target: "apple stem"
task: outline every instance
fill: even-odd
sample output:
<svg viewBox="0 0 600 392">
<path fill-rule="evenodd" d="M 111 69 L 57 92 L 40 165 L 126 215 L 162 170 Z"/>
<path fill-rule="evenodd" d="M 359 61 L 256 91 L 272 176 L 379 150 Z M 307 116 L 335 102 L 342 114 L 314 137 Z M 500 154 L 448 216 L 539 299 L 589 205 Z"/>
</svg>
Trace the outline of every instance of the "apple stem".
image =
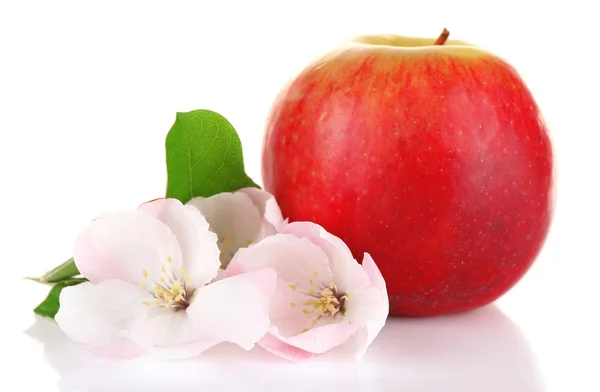
<svg viewBox="0 0 600 392">
<path fill-rule="evenodd" d="M 442 33 L 441 34 L 437 39 L 434 44 L 435 45 L 443 45 L 447 40 L 449 36 L 450 32 L 445 28 L 444 28 Z"/>
</svg>

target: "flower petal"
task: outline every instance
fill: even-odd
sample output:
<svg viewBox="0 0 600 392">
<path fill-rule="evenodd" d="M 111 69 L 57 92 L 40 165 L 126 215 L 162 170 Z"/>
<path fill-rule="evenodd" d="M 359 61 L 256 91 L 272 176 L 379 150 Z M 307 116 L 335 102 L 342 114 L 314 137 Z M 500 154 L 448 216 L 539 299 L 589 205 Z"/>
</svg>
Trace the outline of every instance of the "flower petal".
<svg viewBox="0 0 600 392">
<path fill-rule="evenodd" d="M 333 278 L 325 252 L 306 238 L 302 239 L 290 234 L 278 234 L 265 238 L 260 242 L 248 248 L 240 249 L 234 257 L 226 270 L 226 276 L 231 276 L 237 273 L 251 271 L 262 268 L 272 268 L 276 270 L 278 278 L 282 280 L 287 284 L 295 284 L 299 291 L 307 292 L 311 289 L 317 289 L 321 283 L 329 284 Z"/>
<path fill-rule="evenodd" d="M 221 263 L 225 267 L 239 248 L 244 247 L 261 239 L 262 218 L 258 209 L 247 194 L 243 193 L 222 193 L 207 198 L 197 197 L 189 201 L 188 205 L 195 207 L 206 217 L 212 231 L 216 233 L 218 237 L 218 244 L 221 251 Z"/>
<path fill-rule="evenodd" d="M 158 219 L 168 226 L 176 237 L 181 249 L 183 266 L 188 277 L 192 278 L 192 286 L 199 287 L 209 282 L 215 277 L 220 266 L 219 257 L 220 251 L 218 247 L 216 234 L 209 230 L 209 225 L 204 216 L 195 208 L 183 205 L 178 199 L 158 199 L 153 201 L 142 204 L 139 209 Z"/>
<path fill-rule="evenodd" d="M 278 336 L 291 337 L 299 334 L 308 329 L 315 327 L 319 320 L 316 313 L 309 307 L 304 304 L 310 298 L 304 290 L 297 288 L 297 285 L 288 282 L 281 279 L 277 279 L 277 283 L 270 301 L 269 309 L 270 315 L 271 325 L 276 327 L 278 331 Z M 317 323 L 312 322 L 316 319 Z"/>
<path fill-rule="evenodd" d="M 218 341 L 197 340 L 191 320 L 186 312 L 177 312 L 170 309 L 162 309 L 160 313 L 147 318 L 136 320 L 127 331 L 125 335 L 137 343 L 150 353 L 158 357 L 166 359 L 178 359 L 187 358 L 195 356 L 219 343 Z"/>
<path fill-rule="evenodd" d="M 264 218 L 266 222 L 263 222 L 262 233 L 262 238 L 277 233 L 276 228 L 280 227 L 284 222 L 281 210 L 274 196 L 266 191 L 257 188 L 250 187 L 241 189 L 238 192 L 246 193 L 252 200 L 255 206 L 259 209 L 260 215 Z"/>
<path fill-rule="evenodd" d="M 389 313 L 389 300 L 384 280 L 374 261 L 368 253 L 365 253 L 363 261 L 363 267 L 371 280 L 372 286 L 350 294 L 350 299 L 347 303 L 346 313 L 351 323 L 360 327 L 354 336 L 358 346 L 357 356 L 361 357 L 379 333 L 384 326 Z"/>
<path fill-rule="evenodd" d="M 292 337 L 286 338 L 279 335 L 276 328 L 272 328 L 268 331 L 283 342 L 307 352 L 315 354 L 320 354 L 330 350 L 344 343 L 356 332 L 357 328 L 355 325 L 346 323 L 333 323 L 315 328 L 308 331 Z"/>
<path fill-rule="evenodd" d="M 361 357 L 379 333 L 384 326 L 389 312 L 387 296 L 382 295 L 382 292 L 373 287 L 370 287 L 352 295 L 353 301 L 348 301 L 347 315 L 353 324 L 359 327 L 355 336 L 358 347 L 357 357 Z"/>
<path fill-rule="evenodd" d="M 117 280 L 106 280 L 96 285 L 87 282 L 74 286 L 67 287 L 62 290 L 60 297 L 60 307 L 55 319 L 59 326 L 69 338 L 83 345 L 96 350 L 108 353 L 132 356 L 145 354 L 145 350 L 130 340 L 120 336 L 127 326 L 137 318 L 143 317 L 145 307 L 141 302 L 150 301 L 151 297 L 147 291 L 137 286 Z"/>
<path fill-rule="evenodd" d="M 353 257 L 351 252 L 345 243 L 339 238 L 326 231 L 324 228 L 317 224 L 310 222 L 293 222 L 286 225 L 281 229 L 281 233 L 292 234 L 300 238 L 307 238 L 325 251 L 330 262 L 329 266 L 333 274 L 337 286 L 340 291 L 345 292 L 362 288 L 370 285 L 368 279 L 360 265 Z"/>
<path fill-rule="evenodd" d="M 93 283 L 97 283 L 109 279 L 119 279 L 134 284 L 139 284 L 145 281 L 153 282 L 160 279 L 162 265 L 170 258 L 173 268 L 179 269 L 181 265 L 181 251 L 176 237 L 164 223 L 141 211 L 129 211 L 104 214 L 88 224 L 78 236 L 73 254 L 76 266 L 83 275 Z"/>
<path fill-rule="evenodd" d="M 382 291 L 387 294 L 386 283 L 380 271 L 375 262 L 369 253 L 364 253 L 362 267 L 369 279 L 371 285 Z"/>
<path fill-rule="evenodd" d="M 324 250 L 306 237 L 300 238 L 292 234 L 277 234 L 266 238 L 261 242 L 246 249 L 240 249 L 226 270 L 226 276 L 263 267 L 272 267 L 277 271 L 278 279 L 275 294 L 271 297 L 270 310 L 272 325 L 269 331 L 271 335 L 285 343 L 309 353 L 318 354 L 342 344 L 355 333 L 359 326 L 349 323 L 349 319 L 342 315 L 319 317 L 308 307 L 302 306 L 313 290 L 317 293 L 316 289 L 325 282 L 326 287 L 334 278 L 329 268 L 329 261 Z M 274 343 L 272 339 L 266 338 L 265 348 L 275 353 L 281 353 L 285 357 L 304 356 L 302 353 Z M 358 263 L 354 261 L 367 284 L 369 279 Z"/>
<path fill-rule="evenodd" d="M 226 278 L 197 289 L 187 312 L 194 326 L 194 333 L 197 339 L 204 340 L 235 343 L 247 350 L 251 349 L 265 334 L 270 324 L 269 315 L 269 299 L 275 285 L 277 275 L 273 269 L 262 269 Z"/>
<path fill-rule="evenodd" d="M 259 342 L 259 345 L 268 351 L 282 358 L 292 361 L 302 361 L 314 356 L 315 354 L 308 352 L 288 344 L 284 342 L 280 339 L 271 333 L 267 333 Z"/>
<path fill-rule="evenodd" d="M 221 280 L 225 278 L 225 270 L 221 268 L 219 268 L 216 275 L 213 279 L 212 281 L 213 283 L 217 281 Z"/>
</svg>

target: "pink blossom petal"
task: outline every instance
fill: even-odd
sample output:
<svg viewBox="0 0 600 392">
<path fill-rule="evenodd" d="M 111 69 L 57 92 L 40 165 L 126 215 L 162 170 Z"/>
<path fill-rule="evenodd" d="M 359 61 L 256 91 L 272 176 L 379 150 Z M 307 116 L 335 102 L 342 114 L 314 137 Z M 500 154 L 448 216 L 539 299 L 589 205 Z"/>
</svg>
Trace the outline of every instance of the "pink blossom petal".
<svg viewBox="0 0 600 392">
<path fill-rule="evenodd" d="M 212 281 L 213 283 L 217 281 L 221 280 L 225 278 L 225 270 L 221 268 L 219 268 L 216 275 Z"/>
<path fill-rule="evenodd" d="M 193 329 L 193 325 L 187 313 L 182 311 L 178 312 L 168 309 L 163 309 L 158 314 L 148 317 L 135 320 L 127 331 L 125 335 L 137 343 L 151 354 L 158 357 L 166 359 L 177 359 L 193 357 L 221 342 L 217 341 L 198 340 Z"/>
<path fill-rule="evenodd" d="M 380 271 L 375 262 L 369 253 L 364 253 L 362 267 L 369 279 L 371 285 L 384 292 L 387 293 L 386 283 Z"/>
<path fill-rule="evenodd" d="M 237 274 L 241 271 L 247 272 L 262 268 L 274 268 L 277 272 L 278 278 L 289 284 L 296 284 L 299 291 L 308 292 L 312 289 L 320 291 L 321 284 L 329 285 L 333 278 L 325 252 L 306 238 L 302 239 L 290 234 L 277 234 L 266 238 L 257 244 L 248 248 L 240 249 L 234 257 L 226 271 L 226 276 L 231 276 L 235 270 Z"/>
<path fill-rule="evenodd" d="M 203 340 L 235 343 L 247 350 L 251 349 L 265 334 L 270 324 L 269 315 L 269 302 L 271 294 L 274 288 L 277 276 L 273 269 L 261 269 L 255 271 L 226 278 L 197 289 L 187 312 L 194 326 L 194 333 L 197 340 Z"/>
<path fill-rule="evenodd" d="M 357 326 L 346 323 L 334 323 L 315 328 L 295 336 L 287 338 L 277 335 L 277 330 L 269 330 L 272 334 L 283 342 L 307 352 L 315 354 L 321 354 L 345 343 L 357 330 Z"/>
<path fill-rule="evenodd" d="M 268 333 L 259 341 L 259 345 L 268 351 L 282 358 L 292 361 L 301 361 L 305 360 L 314 356 L 315 354 L 308 352 L 288 344 L 282 341 L 282 340 L 270 333 Z"/>
<path fill-rule="evenodd" d="M 350 293 L 350 299 L 347 303 L 346 309 L 348 317 L 351 323 L 360 327 L 354 336 L 358 346 L 357 356 L 361 357 L 379 333 L 384 326 L 389 313 L 389 300 L 384 280 L 380 272 L 375 263 L 369 254 L 365 253 L 363 261 L 363 267 L 371 280 L 372 286 Z"/>
<path fill-rule="evenodd" d="M 357 357 L 362 356 L 384 326 L 389 312 L 388 298 L 379 290 L 374 287 L 370 287 L 351 294 L 352 301 L 348 301 L 347 310 L 347 314 L 350 322 L 359 327 L 355 336 L 358 347 Z"/>
<path fill-rule="evenodd" d="M 312 321 L 317 319 L 319 324 L 318 314 L 304 303 L 310 298 L 307 293 L 300 289 L 295 284 L 282 280 L 284 279 L 278 279 L 269 305 L 271 325 L 275 326 L 278 331 L 278 336 L 289 337 L 297 335 L 308 329 L 315 327 L 317 325 Z M 319 325 L 323 325 L 322 321 Z"/>
<path fill-rule="evenodd" d="M 211 281 L 216 275 L 217 271 L 220 267 L 219 257 L 220 251 L 217 244 L 217 235 L 209 230 L 209 225 L 205 218 L 197 209 L 190 206 L 184 206 L 178 199 L 158 199 L 153 201 L 142 204 L 139 209 L 159 220 L 168 226 L 176 237 L 182 252 L 183 267 L 186 272 L 186 276 L 191 278 L 191 285 L 196 286 L 201 286 Z"/>
<path fill-rule="evenodd" d="M 241 189 L 238 192 L 246 193 L 252 200 L 254 204 L 259 210 L 260 214 L 265 220 L 262 230 L 262 238 L 276 233 L 276 228 L 280 226 L 284 221 L 280 207 L 272 194 L 257 188 L 249 187 Z"/>
<path fill-rule="evenodd" d="M 76 265 L 81 273 L 93 283 L 97 283 L 109 279 L 119 279 L 137 285 L 143 282 L 155 282 L 159 280 L 161 275 L 161 266 L 171 260 L 170 265 L 177 271 L 181 265 L 181 251 L 176 237 L 164 223 L 142 211 L 129 211 L 104 214 L 88 224 L 78 236 L 73 254 Z"/>
<path fill-rule="evenodd" d="M 285 228 L 289 223 L 289 218 L 287 218 L 281 222 L 276 226 L 275 227 L 277 232 L 283 232 Z"/>
<path fill-rule="evenodd" d="M 198 197 L 189 201 L 188 205 L 197 208 L 206 218 L 212 231 L 216 233 L 218 237 L 218 245 L 221 251 L 221 263 L 225 267 L 239 248 L 244 247 L 261 239 L 262 219 L 258 209 L 253 203 L 250 197 L 244 193 L 222 193 L 206 198 Z"/>
<path fill-rule="evenodd" d="M 329 267 L 335 277 L 335 282 L 339 290 L 346 292 L 352 289 L 356 290 L 369 285 L 368 279 L 362 268 L 353 257 L 348 247 L 342 240 L 328 232 L 321 226 L 311 222 L 292 222 L 281 229 L 281 233 L 292 234 L 300 238 L 307 238 L 315 244 L 322 248 L 327 255 L 329 262 Z"/>
<path fill-rule="evenodd" d="M 146 353 L 144 349 L 127 338 L 122 337 L 122 332 L 137 318 L 143 317 L 145 307 L 142 302 L 151 300 L 150 294 L 140 287 L 117 280 L 106 280 L 96 285 L 88 282 L 64 288 L 60 296 L 60 308 L 55 318 L 56 322 L 67 336 L 78 343 L 98 351 L 114 354 L 133 356 L 142 355 Z"/>
</svg>

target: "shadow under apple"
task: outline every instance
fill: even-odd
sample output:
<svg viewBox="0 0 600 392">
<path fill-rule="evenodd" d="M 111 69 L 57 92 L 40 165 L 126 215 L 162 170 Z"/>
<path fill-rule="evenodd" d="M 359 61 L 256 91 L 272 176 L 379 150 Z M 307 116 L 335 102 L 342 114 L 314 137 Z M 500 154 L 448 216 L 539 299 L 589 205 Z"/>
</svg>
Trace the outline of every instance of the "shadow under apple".
<svg viewBox="0 0 600 392">
<path fill-rule="evenodd" d="M 199 357 L 176 361 L 163 361 L 148 357 L 126 360 L 118 359 L 85 349 L 70 341 L 51 320 L 39 318 L 27 333 L 44 344 L 44 354 L 48 362 L 62 376 L 58 386 L 62 392 L 82 391 L 137 390 L 151 391 L 208 389 L 212 391 L 227 390 L 260 391 L 276 389 L 286 391 L 325 389 L 329 390 L 374 391 L 496 392 L 539 392 L 543 390 L 533 356 L 523 336 L 516 325 L 493 305 L 479 310 L 456 315 L 424 319 L 390 318 L 385 327 L 362 360 L 356 363 L 353 356 L 354 347 L 349 344 L 303 363 L 291 363 L 275 357 L 258 347 L 248 352 L 234 345 L 223 344 L 207 351 Z"/>
</svg>

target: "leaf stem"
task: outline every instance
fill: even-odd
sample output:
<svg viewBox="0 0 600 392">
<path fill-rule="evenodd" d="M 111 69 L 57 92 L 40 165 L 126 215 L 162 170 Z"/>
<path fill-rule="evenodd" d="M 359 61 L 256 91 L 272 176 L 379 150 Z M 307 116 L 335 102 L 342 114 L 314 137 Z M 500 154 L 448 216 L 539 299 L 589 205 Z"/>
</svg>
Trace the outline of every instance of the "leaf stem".
<svg viewBox="0 0 600 392">
<path fill-rule="evenodd" d="M 63 281 L 69 278 L 71 278 L 80 274 L 74 262 L 74 258 L 70 258 L 70 259 L 51 270 L 40 277 L 30 277 L 24 278 L 35 281 L 39 283 L 45 283 L 49 284 Z"/>
</svg>

